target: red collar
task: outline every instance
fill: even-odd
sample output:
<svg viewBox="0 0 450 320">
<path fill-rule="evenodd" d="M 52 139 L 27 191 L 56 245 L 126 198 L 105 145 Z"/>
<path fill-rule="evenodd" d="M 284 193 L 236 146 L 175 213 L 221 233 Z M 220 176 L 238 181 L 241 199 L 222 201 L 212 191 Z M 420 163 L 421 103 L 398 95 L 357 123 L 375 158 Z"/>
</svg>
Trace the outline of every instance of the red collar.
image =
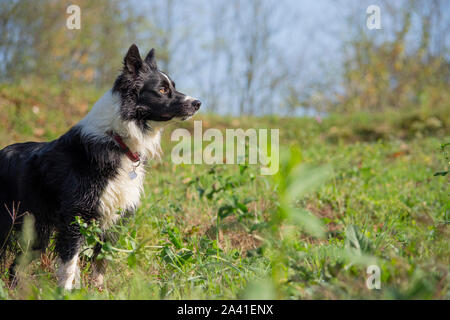
<svg viewBox="0 0 450 320">
<path fill-rule="evenodd" d="M 133 153 L 118 134 L 113 133 L 112 136 L 117 143 L 118 143 L 121 148 L 126 154 L 129 159 L 133 162 L 137 162 L 140 161 L 140 157 L 139 153 Z"/>
</svg>

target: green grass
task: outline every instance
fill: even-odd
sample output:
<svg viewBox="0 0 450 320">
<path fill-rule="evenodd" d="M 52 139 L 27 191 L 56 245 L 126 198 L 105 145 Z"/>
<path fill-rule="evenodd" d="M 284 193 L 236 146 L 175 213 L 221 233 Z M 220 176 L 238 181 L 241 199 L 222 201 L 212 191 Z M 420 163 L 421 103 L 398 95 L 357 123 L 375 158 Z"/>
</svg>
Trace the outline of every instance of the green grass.
<svg viewBox="0 0 450 320">
<path fill-rule="evenodd" d="M 436 172 L 448 170 L 448 163 L 440 149 L 440 145 L 450 140 L 448 128 L 448 108 L 374 115 L 331 116 L 320 122 L 306 118 L 290 119 L 274 117 L 255 118 L 249 117 L 236 118 L 207 115 L 195 117 L 203 120 L 204 127 L 228 128 L 239 127 L 280 128 L 280 142 L 282 154 L 280 172 L 273 177 L 261 176 L 257 166 L 221 165 L 173 165 L 170 160 L 170 126 L 164 136 L 165 157 L 150 164 L 142 205 L 135 216 L 127 223 L 119 226 L 121 236 L 117 243 L 104 245 L 103 255 L 110 260 L 104 291 L 99 291 L 89 285 L 89 245 L 82 255 L 82 288 L 69 293 L 57 289 L 54 274 L 54 256 L 51 250 L 25 270 L 23 279 L 16 289 L 8 289 L 5 275 L 0 282 L 0 299 L 218 299 L 255 298 L 296 299 L 450 299 L 448 267 L 450 263 L 448 240 L 449 205 L 448 176 L 433 176 Z M 1 122 L 10 124 L 8 129 L 0 129 L 1 147 L 13 141 L 44 140 L 56 137 L 64 131 L 64 125 L 75 124 L 83 112 L 74 113 L 73 118 L 62 118 L 57 108 L 43 108 L 38 115 L 22 110 L 18 117 L 12 113 L 13 105 L 6 103 L 1 111 Z M 369 290 L 366 286 L 366 266 L 374 264 L 381 268 L 381 290 Z M 49 117 L 41 121 L 45 133 L 35 132 L 37 117 Z M 95 231 L 87 225 L 86 236 L 91 245 L 95 239 Z M 192 130 L 194 124 L 190 121 L 182 125 Z"/>
</svg>

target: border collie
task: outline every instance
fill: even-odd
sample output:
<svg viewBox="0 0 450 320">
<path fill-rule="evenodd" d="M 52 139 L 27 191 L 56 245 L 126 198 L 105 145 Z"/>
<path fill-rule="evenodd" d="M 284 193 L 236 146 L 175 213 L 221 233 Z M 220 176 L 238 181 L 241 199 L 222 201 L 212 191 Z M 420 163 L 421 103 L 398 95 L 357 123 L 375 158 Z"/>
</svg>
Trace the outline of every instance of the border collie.
<svg viewBox="0 0 450 320">
<path fill-rule="evenodd" d="M 20 214 L 15 222 L 10 213 L 17 209 L 33 214 L 36 238 L 33 249 L 41 253 L 47 246 L 52 232 L 56 231 L 55 247 L 59 266 L 57 272 L 58 285 L 68 290 L 79 285 L 78 255 L 83 239 L 78 226 L 74 222 L 77 215 L 86 221 L 97 220 L 105 233 L 122 215 L 134 212 L 139 205 L 145 173 L 144 162 L 160 154 L 160 137 L 163 126 L 174 120 L 185 120 L 194 115 L 201 105 L 200 101 L 177 91 L 174 83 L 168 75 L 158 70 L 153 48 L 143 61 L 137 47 L 134 43 L 129 49 L 124 59 L 124 67 L 110 91 L 106 92 L 95 104 L 87 116 L 57 140 L 42 143 L 32 142 L 13 144 L 0 151 L 0 251 L 8 243 L 10 231 L 20 225 Z M 94 257 L 93 285 L 102 286 L 105 262 Z"/>
</svg>

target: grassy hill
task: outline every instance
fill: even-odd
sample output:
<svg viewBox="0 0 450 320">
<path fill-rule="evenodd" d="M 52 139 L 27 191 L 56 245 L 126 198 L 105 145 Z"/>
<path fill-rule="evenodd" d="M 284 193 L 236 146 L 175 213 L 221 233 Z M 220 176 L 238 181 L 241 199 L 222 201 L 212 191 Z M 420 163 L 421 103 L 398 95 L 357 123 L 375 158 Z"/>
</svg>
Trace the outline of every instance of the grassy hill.
<svg viewBox="0 0 450 320">
<path fill-rule="evenodd" d="M 54 274 L 54 255 L 50 249 L 37 261 L 25 269 L 23 279 L 15 289 L 9 289 L 5 273 L 0 279 L 0 298 L 17 299 L 91 298 L 95 299 L 266 298 L 297 299 L 396 299 L 449 299 L 449 211 L 448 176 L 434 176 L 435 172 L 448 170 L 448 162 L 439 146 L 449 141 L 450 107 L 444 104 L 433 109 L 393 111 L 376 114 L 331 115 L 325 118 L 235 117 L 201 114 L 181 126 L 193 130 L 193 120 L 203 120 L 203 128 L 280 128 L 281 171 L 275 176 L 260 176 L 258 166 L 234 165 L 175 165 L 170 160 L 170 150 L 174 144 L 169 138 L 174 126 L 168 127 L 164 135 L 164 159 L 149 164 L 142 206 L 129 222 L 119 226 L 122 235 L 117 243 L 104 245 L 103 255 L 111 261 L 103 291 L 89 287 L 89 245 L 95 242 L 97 229 L 87 224 L 84 229 L 88 244 L 82 254 L 82 289 L 67 293 L 57 289 Z M 99 92 L 93 89 L 71 90 L 43 83 L 0 87 L 0 149 L 11 143 L 32 140 L 44 141 L 58 137 L 85 114 L 99 96 Z M 377 265 L 381 271 L 381 290 L 369 290 L 366 285 L 368 265 Z"/>
</svg>

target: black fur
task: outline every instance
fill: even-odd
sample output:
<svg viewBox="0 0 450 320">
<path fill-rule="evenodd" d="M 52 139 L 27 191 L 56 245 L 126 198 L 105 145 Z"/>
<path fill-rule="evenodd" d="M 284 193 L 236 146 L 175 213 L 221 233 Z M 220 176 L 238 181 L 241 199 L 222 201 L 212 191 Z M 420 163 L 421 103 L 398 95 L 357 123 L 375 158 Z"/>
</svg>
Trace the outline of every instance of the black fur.
<svg viewBox="0 0 450 320">
<path fill-rule="evenodd" d="M 82 239 L 77 225 L 73 224 L 75 216 L 80 216 L 86 221 L 97 218 L 100 198 L 109 181 L 117 175 L 124 152 L 112 138 L 91 137 L 81 132 L 81 126 L 75 126 L 57 140 L 42 143 L 32 142 L 13 144 L 0 151 L 0 250 L 5 248 L 4 244 L 8 242 L 11 228 L 20 228 L 22 217 L 14 221 L 9 214 L 18 208 L 19 217 L 26 211 L 34 216 L 37 240 L 33 249 L 42 251 L 47 247 L 51 233 L 56 230 L 56 252 L 63 262 L 69 261 L 79 249 Z M 166 121 L 175 117 L 182 118 L 193 115 L 199 109 L 200 101 L 192 99 L 186 99 L 185 95 L 175 90 L 175 83 L 157 69 L 153 48 L 143 61 L 136 46 L 132 44 L 125 58 L 123 71 L 114 83 L 113 91 L 121 97 L 120 116 L 123 121 L 135 121 L 143 131 L 151 130 L 147 121 Z M 166 88 L 168 92 L 160 93 L 161 88 Z M 123 208 L 131 212 L 136 208 Z"/>
<path fill-rule="evenodd" d="M 112 141 L 100 141 L 83 138 L 79 128 L 75 127 L 55 141 L 44 143 L 29 142 L 11 145 L 0 151 L 0 218 L 0 244 L 6 243 L 13 222 L 9 214 L 18 209 L 19 218 L 15 222 L 15 228 L 20 227 L 25 211 L 34 215 L 37 239 L 34 250 L 42 250 L 46 248 L 52 230 L 57 230 L 56 249 L 58 254 L 63 261 L 69 260 L 78 249 L 82 238 L 76 225 L 72 224 L 75 216 L 81 216 L 85 221 L 96 218 L 99 199 L 109 180 L 115 176 L 119 167 L 122 150 Z"/>
</svg>

